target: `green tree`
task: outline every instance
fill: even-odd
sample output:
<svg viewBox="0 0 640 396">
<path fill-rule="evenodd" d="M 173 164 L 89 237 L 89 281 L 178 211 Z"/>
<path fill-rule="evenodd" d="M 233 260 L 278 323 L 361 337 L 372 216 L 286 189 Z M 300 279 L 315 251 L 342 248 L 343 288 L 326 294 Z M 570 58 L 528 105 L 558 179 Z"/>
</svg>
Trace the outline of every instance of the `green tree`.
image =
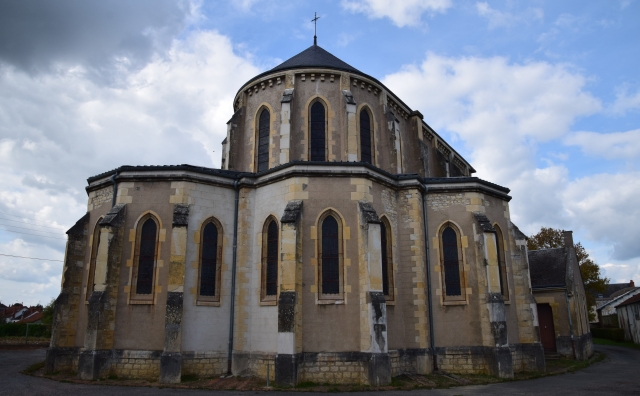
<svg viewBox="0 0 640 396">
<path fill-rule="evenodd" d="M 587 304 L 588 307 L 595 306 L 595 299 L 597 294 L 605 292 L 609 283 L 609 278 L 602 277 L 599 266 L 591 259 L 583 246 L 579 243 L 573 243 L 585 289 Z M 564 243 L 562 234 L 562 230 L 544 227 L 537 233 L 529 238 L 527 242 L 529 250 L 535 250 L 564 247 Z M 595 319 L 593 313 L 589 309 L 589 320 Z"/>
<path fill-rule="evenodd" d="M 49 304 L 46 305 L 43 309 L 42 323 L 48 325 L 52 324 L 54 312 L 55 304 L 55 299 L 52 299 Z"/>
</svg>

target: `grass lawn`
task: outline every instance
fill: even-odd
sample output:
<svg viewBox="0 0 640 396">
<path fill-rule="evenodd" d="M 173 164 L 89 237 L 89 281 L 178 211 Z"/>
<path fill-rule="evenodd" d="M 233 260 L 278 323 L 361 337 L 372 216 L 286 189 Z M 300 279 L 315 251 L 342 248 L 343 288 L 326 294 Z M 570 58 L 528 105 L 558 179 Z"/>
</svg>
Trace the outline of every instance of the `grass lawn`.
<svg viewBox="0 0 640 396">
<path fill-rule="evenodd" d="M 600 338 L 593 337 L 593 343 L 595 344 L 602 345 L 619 346 L 631 348 L 640 349 L 640 345 L 629 342 L 619 342 L 611 340 Z"/>
</svg>

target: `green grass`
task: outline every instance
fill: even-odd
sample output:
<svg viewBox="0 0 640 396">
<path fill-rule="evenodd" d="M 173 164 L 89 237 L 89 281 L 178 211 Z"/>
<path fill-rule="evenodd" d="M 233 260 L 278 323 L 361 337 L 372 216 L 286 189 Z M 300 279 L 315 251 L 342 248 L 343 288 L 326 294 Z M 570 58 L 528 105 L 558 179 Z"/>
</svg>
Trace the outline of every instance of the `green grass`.
<svg viewBox="0 0 640 396">
<path fill-rule="evenodd" d="M 23 373 L 28 374 L 32 374 L 41 369 L 44 368 L 45 364 L 44 360 L 43 362 L 36 363 L 29 366 L 23 371 Z"/>
<path fill-rule="evenodd" d="M 198 375 L 192 374 L 186 374 L 181 376 L 181 382 L 193 382 L 198 380 L 199 379 Z"/>
<path fill-rule="evenodd" d="M 306 388 L 312 388 L 318 386 L 319 384 L 315 382 L 311 381 L 304 381 L 306 382 L 302 382 L 296 385 L 295 388 L 305 389 Z"/>
<path fill-rule="evenodd" d="M 595 344 L 602 345 L 619 346 L 631 348 L 640 349 L 640 345 L 629 342 L 620 342 L 607 339 L 593 337 L 593 343 Z"/>
</svg>

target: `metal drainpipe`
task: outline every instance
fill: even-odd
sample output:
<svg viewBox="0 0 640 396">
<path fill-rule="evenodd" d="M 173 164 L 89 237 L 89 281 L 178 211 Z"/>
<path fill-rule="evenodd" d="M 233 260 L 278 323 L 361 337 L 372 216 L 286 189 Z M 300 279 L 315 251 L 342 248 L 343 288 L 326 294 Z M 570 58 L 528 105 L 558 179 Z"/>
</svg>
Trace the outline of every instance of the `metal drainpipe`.
<svg viewBox="0 0 640 396">
<path fill-rule="evenodd" d="M 571 315 L 570 304 L 568 292 L 568 290 L 565 290 L 566 301 L 568 314 L 570 329 L 571 340 L 573 355 L 574 359 L 576 359 L 575 345 L 574 340 L 574 334 Z"/>
<path fill-rule="evenodd" d="M 437 357 L 435 349 L 434 331 L 433 320 L 432 299 L 431 282 L 429 248 L 428 226 L 426 204 L 426 194 L 428 190 L 428 186 L 424 184 L 424 191 L 422 192 L 423 208 L 425 253 L 425 257 L 427 280 L 427 293 L 429 317 L 430 339 L 430 346 L 432 354 L 433 368 L 434 372 L 438 370 L 437 361 Z"/>
<path fill-rule="evenodd" d="M 112 207 L 114 207 L 116 203 L 117 187 L 116 177 L 118 176 L 119 172 L 117 169 L 116 172 L 111 176 L 110 181 L 111 181 L 113 185 L 112 202 Z"/>
<path fill-rule="evenodd" d="M 238 219 L 239 205 L 239 196 L 238 177 L 234 180 L 235 198 L 234 221 L 233 252 L 232 265 L 232 272 L 230 306 L 229 338 L 228 345 L 228 369 L 227 374 L 232 376 L 232 362 L 233 340 L 234 325 L 235 303 L 236 266 L 237 254 Z"/>
</svg>

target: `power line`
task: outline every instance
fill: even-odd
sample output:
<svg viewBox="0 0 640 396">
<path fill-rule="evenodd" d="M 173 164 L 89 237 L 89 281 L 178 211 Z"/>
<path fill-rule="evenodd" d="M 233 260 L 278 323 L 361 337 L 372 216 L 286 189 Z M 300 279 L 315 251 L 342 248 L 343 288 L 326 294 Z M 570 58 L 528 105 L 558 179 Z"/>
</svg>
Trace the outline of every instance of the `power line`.
<svg viewBox="0 0 640 396">
<path fill-rule="evenodd" d="M 46 233 L 55 234 L 50 232 L 44 231 L 40 231 L 35 229 L 22 227 L 12 225 L 4 224 L 0 223 L 1 226 L 5 226 L 10 227 L 21 229 L 29 230 L 44 233 Z M 60 231 L 62 231 L 61 229 Z M 60 235 L 59 233 L 58 235 Z"/>
<path fill-rule="evenodd" d="M 24 234 L 31 235 L 35 236 L 48 238 L 62 240 L 66 240 L 66 238 L 59 238 L 47 236 L 40 235 L 23 232 L 17 231 L 3 229 L 6 231 L 14 233 Z"/>
<path fill-rule="evenodd" d="M 56 229 L 62 231 L 64 231 L 64 229 L 62 228 L 46 226 L 33 223 L 28 223 L 30 222 L 16 220 L 10 219 L 0 216 L 0 220 L 1 219 L 8 221 L 16 222 L 21 223 L 38 226 L 38 227 L 42 227 Z"/>
<path fill-rule="evenodd" d="M 0 256 L 4 256 L 11 257 L 29 259 L 45 261 L 49 261 L 64 262 L 63 260 L 46 259 L 29 257 L 12 255 L 2 254 L 0 254 Z"/>
<path fill-rule="evenodd" d="M 33 218 L 28 218 L 30 217 L 16 215 L 0 211 L 0 214 L 2 214 L 18 218 L 23 220 L 26 219 L 32 220 L 36 222 L 40 221 Z M 49 224 L 52 224 L 50 221 Z"/>
</svg>

